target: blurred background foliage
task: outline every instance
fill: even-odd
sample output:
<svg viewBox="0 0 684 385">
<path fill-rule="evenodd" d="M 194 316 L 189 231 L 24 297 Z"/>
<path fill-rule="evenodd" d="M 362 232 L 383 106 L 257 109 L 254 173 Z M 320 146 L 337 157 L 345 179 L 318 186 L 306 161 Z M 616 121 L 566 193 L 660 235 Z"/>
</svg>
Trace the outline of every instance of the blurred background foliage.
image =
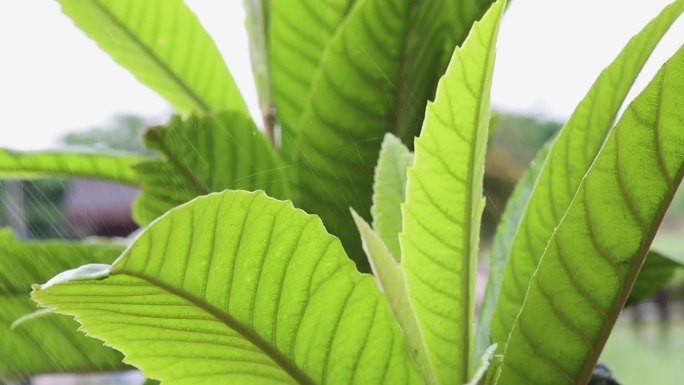
<svg viewBox="0 0 684 385">
<path fill-rule="evenodd" d="M 142 136 L 149 120 L 143 117 L 134 115 L 120 115 L 112 118 L 110 122 L 103 127 L 92 128 L 88 130 L 69 133 L 63 136 L 62 141 L 64 145 L 70 146 L 87 147 L 95 149 L 114 150 L 129 152 L 145 155 L 149 155 L 153 153 L 145 148 L 142 141 Z"/>
</svg>

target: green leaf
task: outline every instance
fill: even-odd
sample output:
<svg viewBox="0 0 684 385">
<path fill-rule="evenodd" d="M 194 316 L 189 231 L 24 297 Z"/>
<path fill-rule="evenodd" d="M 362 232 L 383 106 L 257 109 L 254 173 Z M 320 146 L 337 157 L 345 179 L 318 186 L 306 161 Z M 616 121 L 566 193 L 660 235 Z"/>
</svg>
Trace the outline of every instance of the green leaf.
<svg viewBox="0 0 684 385">
<path fill-rule="evenodd" d="M 611 132 L 581 184 L 565 215 L 554 232 L 534 274 L 507 343 L 499 385 L 536 384 L 586 384 L 614 323 L 623 307 L 645 258 L 653 238 L 671 200 L 684 175 L 684 133 L 682 129 L 684 97 L 684 47 L 662 67 L 654 79 L 629 107 Z"/>
<path fill-rule="evenodd" d="M 131 166 L 148 158 L 133 155 L 112 153 L 90 152 L 43 151 L 39 152 L 20 152 L 0 149 L 0 179 L 29 179 L 51 177 L 81 177 L 99 179 L 103 179 L 126 184 L 138 184 L 138 178 Z"/>
<path fill-rule="evenodd" d="M 425 384 L 435 384 L 439 383 L 431 368 L 424 342 L 418 327 L 417 321 L 409 304 L 405 276 L 396 258 L 392 256 L 387 247 L 377 232 L 372 229 L 356 212 L 352 210 L 352 215 L 360 234 L 364 250 L 368 258 L 377 283 L 380 290 L 384 292 L 388 300 L 392 313 L 402 329 L 408 348 L 409 354 L 418 367 Z"/>
<path fill-rule="evenodd" d="M 441 0 L 425 1 L 403 0 L 360 0 L 355 3 L 326 46 L 310 86 L 298 126 L 293 150 L 288 150 L 284 141 L 284 152 L 293 154 L 299 195 L 295 202 L 303 208 L 320 215 L 331 232 L 341 238 L 350 255 L 357 255 L 359 240 L 347 207 L 352 207 L 365 219 L 369 218 L 373 179 L 373 168 L 376 164 L 381 141 L 385 133 L 392 132 L 406 142 L 410 142 L 420 129 L 426 102 L 433 94 L 437 80 L 446 67 L 451 50 L 465 36 L 471 25 L 489 6 L 491 0 Z M 364 261 L 357 261 L 360 269 L 365 270 Z"/>
<path fill-rule="evenodd" d="M 215 44 L 190 10 L 182 0 L 58 0 L 64 13 L 118 63 L 130 71 L 135 77 L 165 98 L 180 112 L 208 112 L 227 109 L 235 110 L 249 116 L 245 104 Z"/>
<path fill-rule="evenodd" d="M 426 104 L 435 94 L 435 87 L 450 62 L 454 48 L 463 44 L 476 20 L 480 20 L 495 0 L 439 0 L 428 2 L 409 0 L 404 2 L 408 9 L 409 22 L 406 26 L 399 71 L 399 76 L 394 115 L 395 120 L 390 124 L 392 131 L 406 143 L 411 143 L 419 133 L 423 123 Z"/>
<path fill-rule="evenodd" d="M 646 258 L 632 289 L 626 303 L 629 306 L 650 298 L 673 278 L 677 270 L 682 268 L 683 266 L 677 262 L 657 252 L 650 251 Z"/>
<path fill-rule="evenodd" d="M 401 204 L 405 201 L 406 179 L 407 168 L 413 163 L 413 155 L 396 136 L 388 133 L 383 140 L 377 165 L 375 171 L 371 212 L 373 219 L 373 227 L 398 263 L 401 255 L 398 235 L 401 230 Z"/>
<path fill-rule="evenodd" d="M 443 73 L 454 45 L 461 43 L 467 34 L 473 21 L 479 18 L 491 3 L 491 0 L 462 1 L 434 1 L 425 4 L 411 0 L 395 1 L 395 5 L 378 3 L 374 5 L 364 4 L 370 2 L 363 0 L 338 0 L 325 2 L 306 0 L 279 0 L 274 4 L 270 42 L 270 63 L 273 81 L 273 91 L 283 129 L 283 149 L 287 156 L 294 150 L 302 113 L 307 107 L 313 85 L 317 82 L 321 65 L 328 66 L 328 46 L 343 32 L 349 22 L 347 17 L 357 5 L 361 7 L 376 7 L 381 19 L 367 19 L 374 20 L 390 19 L 406 28 L 400 48 L 403 52 L 401 62 L 392 64 L 402 72 L 402 81 L 406 85 L 396 97 L 404 109 L 396 112 L 404 127 L 394 132 L 402 132 L 402 138 L 410 143 L 420 126 L 425 101 L 432 96 L 439 75 Z M 365 40 L 379 35 L 379 45 L 387 37 L 383 29 L 396 27 L 384 22 L 370 22 L 363 20 L 364 29 L 352 32 Z M 405 20 L 395 10 L 400 7 L 408 7 L 411 20 Z M 364 72 L 376 70 L 372 62 L 362 63 Z M 296 69 L 291 63 L 297 63 Z"/>
<path fill-rule="evenodd" d="M 485 292 L 480 309 L 475 339 L 475 344 L 473 358 L 482 356 L 487 348 L 491 346 L 490 329 L 493 314 L 500 295 L 507 255 L 516 232 L 524 210 L 554 139 L 550 139 L 538 152 L 523 176 L 519 180 L 509 198 L 504 211 L 499 222 L 489 255 L 489 272 Z M 478 363 L 473 361 L 473 365 Z"/>
<path fill-rule="evenodd" d="M 660 39 L 684 9 L 684 1 L 679 0 L 666 8 L 638 34 L 632 38 L 615 60 L 602 72 L 586 96 L 580 103 L 554 142 L 535 185 L 509 251 L 501 290 L 504 294 L 496 305 L 491 326 L 492 340 L 502 349 L 522 304 L 529 282 L 554 230 L 567 210 L 583 177 L 594 160 L 606 137 L 630 88 L 648 57 Z"/>
<path fill-rule="evenodd" d="M 327 1 L 309 0 L 279 0 L 274 2 L 269 33 L 269 67 L 271 78 L 271 87 L 281 129 L 283 157 L 289 161 L 293 159 L 297 133 L 299 128 L 301 115 L 304 108 L 321 59 L 328 44 L 354 4 L 358 0 L 331 0 Z"/>
<path fill-rule="evenodd" d="M 140 174 L 142 193 L 134 204 L 134 217 L 138 223 L 146 224 L 170 209 L 198 196 L 227 189 L 239 189 L 250 190 L 263 189 L 273 196 L 281 198 L 287 196 L 287 182 L 283 168 L 276 153 L 250 119 L 236 112 L 223 112 L 204 117 L 193 116 L 186 118 L 174 117 L 168 125 L 157 127 L 147 131 L 145 135 L 145 143 L 148 148 L 158 151 L 165 157 L 160 160 L 152 160 L 136 165 L 135 170 Z"/>
<path fill-rule="evenodd" d="M 30 286 L 36 282 L 42 282 L 57 273 L 89 262 L 110 263 L 124 250 L 121 246 L 106 244 L 86 244 L 50 241 L 40 242 L 25 242 L 16 240 L 8 229 L 2 229 L 0 233 L 0 310 L 0 382 L 4 379 L 20 379 L 35 374 L 61 372 L 88 372 L 110 370 L 119 370 L 125 367 L 121 362 L 121 356 L 113 350 L 103 347 L 100 342 L 84 336 L 76 330 L 78 324 L 64 317 L 55 315 L 45 315 L 23 322 L 12 329 L 12 323 L 19 318 L 37 310 L 35 304 L 29 298 Z"/>
<path fill-rule="evenodd" d="M 500 375 L 501 367 L 503 356 L 494 354 L 489 361 L 489 364 L 484 375 L 484 378 L 481 379 L 480 385 L 496 385 Z M 492 345 L 495 350 L 497 345 Z"/>
<path fill-rule="evenodd" d="M 476 336 L 474 357 L 480 357 L 490 345 L 490 332 L 489 328 L 495 306 L 499 297 L 507 254 L 524 209 L 543 164 L 553 140 L 552 138 L 544 147 L 540 149 L 528 169 L 518 182 L 507 203 L 496 233 L 489 256 L 489 272 L 486 289 L 478 319 L 478 327 Z M 681 265 L 651 250 L 639 275 L 628 300 L 628 304 L 651 296 L 674 275 L 675 269 Z"/>
<path fill-rule="evenodd" d="M 497 1 L 480 22 L 476 23 L 462 47 L 455 50 L 450 65 L 438 86 L 435 103 L 428 103 L 425 120 L 420 137 L 416 140 L 414 165 L 408 171 L 406 202 L 402 207 L 403 229 L 399 238 L 402 252 L 401 263 L 406 276 L 409 298 L 427 351 L 433 372 L 442 384 L 463 384 L 468 382 L 472 347 L 472 325 L 474 321 L 474 293 L 480 223 L 484 202 L 482 189 L 487 135 L 490 111 L 489 98 L 499 20 L 506 1 Z"/>
<path fill-rule="evenodd" d="M 339 240 L 327 234 L 319 218 L 294 209 L 291 204 L 266 197 L 262 192 L 228 191 L 199 198 L 174 209 L 154 222 L 107 271 L 110 276 L 99 280 L 65 280 L 57 276 L 32 294 L 42 305 L 55 307 L 58 312 L 74 315 L 88 334 L 101 338 L 126 354 L 126 361 L 140 368 L 146 376 L 168 385 L 205 383 L 210 384 L 416 384 L 420 382 L 406 350 L 400 330 L 393 319 L 384 297 L 376 288 L 372 276 L 359 274 L 345 254 Z"/>
</svg>

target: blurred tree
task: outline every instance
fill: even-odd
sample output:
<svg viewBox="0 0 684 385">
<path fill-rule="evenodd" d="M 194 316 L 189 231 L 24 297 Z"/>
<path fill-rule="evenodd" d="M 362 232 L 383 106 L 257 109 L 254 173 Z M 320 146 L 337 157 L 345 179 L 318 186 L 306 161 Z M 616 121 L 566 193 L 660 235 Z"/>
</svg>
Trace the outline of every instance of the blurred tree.
<svg viewBox="0 0 684 385">
<path fill-rule="evenodd" d="M 27 225 L 29 238 L 43 239 L 50 238 L 73 238 L 74 234 L 67 222 L 62 211 L 61 206 L 67 192 L 67 184 L 61 180 L 52 179 L 42 180 L 26 181 L 22 183 L 25 200 L 25 214 Z"/>
<path fill-rule="evenodd" d="M 120 115 L 112 118 L 110 122 L 102 127 L 94 128 L 87 130 L 67 134 L 62 138 L 62 142 L 67 145 L 74 146 L 103 148 L 107 149 L 138 153 L 150 153 L 143 147 L 142 136 L 144 131 L 148 123 L 148 119 L 139 116 L 131 115 Z"/>
</svg>

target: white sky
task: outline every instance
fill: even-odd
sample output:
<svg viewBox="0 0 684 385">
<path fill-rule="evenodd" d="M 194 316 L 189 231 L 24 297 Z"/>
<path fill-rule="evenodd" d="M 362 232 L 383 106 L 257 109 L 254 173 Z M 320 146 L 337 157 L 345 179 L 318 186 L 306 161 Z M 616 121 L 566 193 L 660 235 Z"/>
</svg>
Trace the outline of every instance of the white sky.
<svg viewBox="0 0 684 385">
<path fill-rule="evenodd" d="M 66 133 L 98 126 L 116 114 L 129 113 L 143 115 L 162 123 L 171 111 L 167 103 L 116 64 L 72 24 L 60 11 L 56 0 L 0 0 L 0 148 L 35 149 L 55 146 L 59 137 Z M 492 98 L 494 105 L 499 109 L 532 113 L 545 117 L 562 119 L 568 116 L 601 70 L 613 59 L 630 37 L 638 31 L 667 4 L 670 0 L 513 0 L 501 27 Z M 249 61 L 241 0 L 188 0 L 187 2 L 216 41 L 252 112 L 256 115 L 257 105 Z M 642 88 L 663 62 L 679 48 L 684 31 L 684 22 L 680 19 L 659 47 L 637 85 L 637 90 Z"/>
</svg>

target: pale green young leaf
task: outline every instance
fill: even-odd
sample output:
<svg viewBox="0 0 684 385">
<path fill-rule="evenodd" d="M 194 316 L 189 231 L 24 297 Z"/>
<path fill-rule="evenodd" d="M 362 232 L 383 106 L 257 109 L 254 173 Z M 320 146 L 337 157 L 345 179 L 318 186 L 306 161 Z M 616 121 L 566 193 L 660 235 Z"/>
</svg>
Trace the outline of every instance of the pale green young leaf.
<svg viewBox="0 0 684 385">
<path fill-rule="evenodd" d="M 439 383 L 430 365 L 427 352 L 425 348 L 425 344 L 419 331 L 417 322 L 409 303 L 407 289 L 404 274 L 396 258 L 392 256 L 379 234 L 370 227 L 356 212 L 352 210 L 352 215 L 361 236 L 363 248 L 369 260 L 371 268 L 379 288 L 384 292 L 394 316 L 402 329 L 408 348 L 409 354 L 418 367 L 425 384 L 431 385 Z"/>
<path fill-rule="evenodd" d="M 182 0 L 57 0 L 67 16 L 117 62 L 128 70 L 139 80 L 157 92 L 166 99 L 179 111 L 204 113 L 227 109 L 235 110 L 248 116 L 245 104 L 217 48 L 194 14 Z"/>
<path fill-rule="evenodd" d="M 521 306 L 531 278 L 554 230 L 565 213 L 583 177 L 594 160 L 614 122 L 620 108 L 635 79 L 655 46 L 670 26 L 684 10 L 684 0 L 678 0 L 667 7 L 638 34 L 631 39 L 620 54 L 601 74 L 574 112 L 554 142 L 535 185 L 509 250 L 501 291 L 503 295 L 496 305 L 491 326 L 492 339 L 502 349 Z"/>
<path fill-rule="evenodd" d="M 108 277 L 97 280 L 81 280 L 77 270 L 68 280 L 59 275 L 34 291 L 33 298 L 59 312 L 75 316 L 87 333 L 124 352 L 125 361 L 140 368 L 144 375 L 167 384 L 419 384 L 420 380 L 406 350 L 402 335 L 372 277 L 358 273 L 337 239 L 327 234 L 319 218 L 294 209 L 290 203 L 275 200 L 260 192 L 227 191 L 196 199 L 172 210 L 151 224 L 113 265 L 102 270 Z"/>
<path fill-rule="evenodd" d="M 49 151 L 23 152 L 0 149 L 0 179 L 30 179 L 52 177 L 77 177 L 102 179 L 127 184 L 138 184 L 138 178 L 132 166 L 147 159 L 144 157 L 120 153 L 108 153 L 88 151 Z"/>
<path fill-rule="evenodd" d="M 163 159 L 149 161 L 136 165 L 135 169 L 140 175 L 142 193 L 136 201 L 134 207 L 134 217 L 138 223 L 146 224 L 170 209 L 198 196 L 227 189 L 239 189 L 250 190 L 263 189 L 273 196 L 283 199 L 287 194 L 288 188 L 283 166 L 273 148 L 250 119 L 241 114 L 233 112 L 222 112 L 203 117 L 191 116 L 187 118 L 175 117 L 168 125 L 157 127 L 147 131 L 145 135 L 145 143 L 148 148 L 158 151 L 163 155 Z"/>
<path fill-rule="evenodd" d="M 382 139 L 387 132 L 392 132 L 409 144 L 420 129 L 427 100 L 433 96 L 437 80 L 443 73 L 454 45 L 461 43 L 472 23 L 485 12 L 492 0 L 442 0 L 424 1 L 402 0 L 360 0 L 355 2 L 321 54 L 315 75 L 307 81 L 309 88 L 298 123 L 295 142 L 283 142 L 283 151 L 294 155 L 295 173 L 299 196 L 296 203 L 305 209 L 320 214 L 330 231 L 341 238 L 350 255 L 361 255 L 359 237 L 347 208 L 352 207 L 368 221 L 371 203 L 373 175 Z M 293 41 L 304 44 L 302 39 Z"/>
<path fill-rule="evenodd" d="M 684 132 L 682 125 L 684 118 L 684 48 L 681 49 L 665 64 L 647 87 L 631 104 L 610 134 L 580 185 L 576 195 L 551 238 L 530 283 L 528 291 L 507 342 L 499 385 L 538 384 L 561 384 L 583 385 L 587 383 L 612 327 L 623 307 L 666 210 L 684 175 Z"/>
<path fill-rule="evenodd" d="M 433 372 L 441 384 L 463 384 L 468 381 L 473 335 L 475 274 L 481 214 L 484 206 L 482 189 L 490 108 L 489 99 L 499 20 L 506 1 L 498 1 L 493 5 L 480 22 L 476 22 L 462 47 L 455 50 L 449 67 L 439 83 L 434 103 L 428 103 L 425 120 L 420 137 L 416 140 L 414 165 L 408 171 L 406 201 L 401 210 L 403 228 L 399 238 L 402 252 L 401 265 L 405 273 L 410 303 L 416 317 Z"/>
<path fill-rule="evenodd" d="M 507 202 L 496 231 L 489 254 L 489 267 L 487 283 L 478 318 L 472 366 L 477 364 L 476 359 L 481 356 L 492 343 L 490 333 L 490 326 L 494 310 L 499 298 L 507 255 L 522 215 L 546 158 L 553 138 L 540 149 L 524 174 L 517 183 Z"/>
<path fill-rule="evenodd" d="M 381 146 L 378 163 L 375 169 L 371 212 L 373 219 L 373 228 L 382 239 L 394 258 L 398 262 L 401 256 L 398 235 L 401 230 L 401 204 L 405 201 L 406 179 L 407 168 L 413 163 L 413 155 L 408 149 L 397 137 L 389 133 L 385 137 Z"/>
<path fill-rule="evenodd" d="M 488 366 L 484 376 L 481 380 L 479 385 L 496 385 L 500 375 L 503 356 L 498 354 L 494 354 L 491 358 Z M 497 345 L 492 345 L 495 350 Z"/>
<path fill-rule="evenodd" d="M 126 367 L 121 362 L 121 356 L 116 351 L 103 347 L 99 341 L 84 336 L 78 332 L 76 323 L 64 317 L 52 314 L 28 320 L 12 328 L 13 324 L 19 318 L 37 310 L 36 306 L 29 297 L 31 285 L 37 282 L 42 282 L 59 272 L 79 266 L 85 263 L 110 263 L 123 251 L 123 247 L 109 244 L 85 244 L 61 241 L 26 242 L 15 239 L 10 230 L 2 229 L 0 235 L 0 380 L 19 380 L 36 374 L 62 372 L 87 372 L 120 370 Z"/>
<path fill-rule="evenodd" d="M 487 375 L 488 372 L 497 370 L 494 366 L 490 371 L 490 367 L 492 364 L 497 365 L 495 356 L 496 350 L 496 345 L 492 345 L 487 348 L 479 358 L 479 365 L 475 371 L 470 381 L 466 385 L 486 385 Z"/>
</svg>

